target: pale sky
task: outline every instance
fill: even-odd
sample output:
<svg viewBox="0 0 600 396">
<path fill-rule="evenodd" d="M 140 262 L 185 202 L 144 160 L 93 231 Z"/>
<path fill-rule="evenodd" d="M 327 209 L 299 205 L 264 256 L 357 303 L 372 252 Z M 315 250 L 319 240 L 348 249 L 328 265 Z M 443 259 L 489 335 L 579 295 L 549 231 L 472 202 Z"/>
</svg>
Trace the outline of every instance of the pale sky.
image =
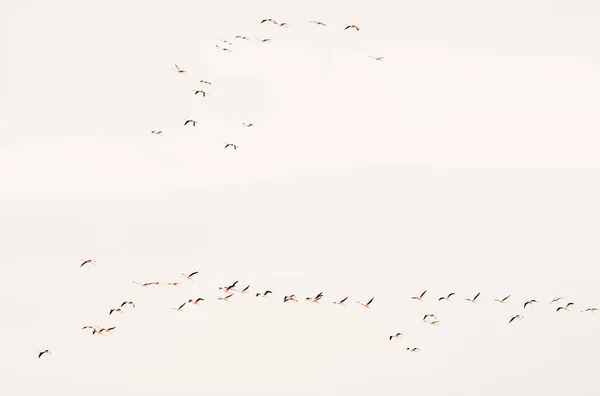
<svg viewBox="0 0 600 396">
<path fill-rule="evenodd" d="M 0 393 L 11 395 L 322 395 L 598 395 L 596 368 L 600 355 L 600 315 L 580 311 L 600 304 L 597 284 L 600 229 L 600 137 L 600 4 L 595 1 L 263 1 L 6 1 L 0 14 L 0 129 L 1 133 L 0 234 L 4 280 L 0 290 L 3 312 L 0 364 Z M 200 271 L 195 280 L 176 288 L 142 289 L 131 281 L 183 281 L 180 272 Z M 251 295 L 234 295 L 229 303 L 217 301 L 219 287 L 235 281 L 250 286 Z M 323 303 L 281 303 L 287 293 L 303 298 L 324 292 Z M 80 328 L 85 325 L 118 326 L 113 334 L 95 337 Z M 569 312 L 555 312 L 554 296 L 576 304 Z M 204 305 L 171 309 L 196 296 L 206 298 Z M 125 307 L 123 315 L 107 314 L 126 300 L 135 300 L 136 308 Z M 232 40 L 231 54 L 215 49 L 217 39 Z M 425 313 L 436 313 L 441 325 L 432 327 L 421 320 Z M 261 22 L 266 17 L 289 23 L 288 29 Z M 376 296 L 370 311 L 355 303 Z M 265 300 L 253 297 L 267 288 L 274 294 Z M 329 304 L 349 295 L 347 308 Z M 455 291 L 454 301 L 437 302 L 437 298 Z M 97 265 L 78 268 L 85 258 L 96 259 Z M 196 128 L 182 126 L 188 117 L 198 121 Z M 37 353 L 46 348 L 54 353 L 37 360 Z M 193 96 L 194 89 L 206 89 L 208 97 Z M 183 76 L 173 71 L 175 63 L 189 72 Z M 463 300 L 482 292 L 476 305 Z M 423 302 L 409 299 L 428 289 Z M 223 150 L 226 142 L 238 144 L 238 150 Z M 343 30 L 346 24 L 357 24 L 361 31 Z M 253 38 L 251 42 L 233 40 L 237 34 Z M 511 294 L 504 306 L 493 301 Z M 522 309 L 529 298 L 540 304 Z M 420 347 L 420 353 L 407 353 L 406 347 Z M 507 324 L 516 313 L 525 319 Z M 404 338 L 388 341 L 396 331 Z M 253 39 L 272 38 L 267 45 Z M 321 19 L 327 27 L 309 24 Z"/>
</svg>

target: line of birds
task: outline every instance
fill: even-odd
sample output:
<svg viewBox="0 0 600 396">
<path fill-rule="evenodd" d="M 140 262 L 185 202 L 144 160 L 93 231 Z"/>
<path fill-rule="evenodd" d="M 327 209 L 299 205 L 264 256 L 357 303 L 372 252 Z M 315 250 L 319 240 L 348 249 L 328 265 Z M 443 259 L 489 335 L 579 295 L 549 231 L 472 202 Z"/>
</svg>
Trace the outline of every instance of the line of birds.
<svg viewBox="0 0 600 396">
<path fill-rule="evenodd" d="M 239 280 L 232 283 L 218 288 L 224 295 L 218 296 L 216 300 L 230 302 L 235 293 L 244 294 L 249 294 L 250 284 L 240 289 L 236 288 Z M 101 335 L 110 334 L 117 326 L 105 327 L 86 325 L 81 330 L 92 330 L 91 335 Z M 180 286 L 181 282 L 161 282 L 157 281 L 147 282 L 141 282 L 133 281 L 133 283 L 145 288 L 164 285 L 171 286 Z M 189 299 L 178 306 L 171 309 L 181 312 L 187 304 L 199 305 L 206 300 L 202 296 Z M 428 313 L 423 316 L 422 321 L 427 324 L 438 327 L 440 321 L 434 313 Z M 135 302 L 127 300 L 122 302 L 118 308 L 111 308 L 108 314 L 118 313 L 123 314 L 123 309 L 127 306 L 136 307 Z M 324 295 L 322 291 L 313 297 L 307 297 L 303 300 L 313 303 L 320 303 Z M 189 273 L 180 273 L 181 277 L 189 281 L 195 281 L 194 277 L 199 274 L 199 270 Z M 293 294 L 283 296 L 283 303 L 294 302 L 298 303 L 299 299 Z M 375 297 L 373 296 L 366 302 L 356 301 L 356 303 L 370 310 Z M 349 295 L 339 300 L 330 301 L 333 305 L 346 306 Z M 267 290 L 260 292 L 256 292 L 254 297 L 266 298 L 274 292 Z M 457 294 L 453 292 L 438 298 L 438 302 L 447 301 L 452 301 L 452 297 Z M 86 259 L 81 262 L 80 267 L 95 265 L 96 260 Z M 570 307 L 576 304 L 569 302 L 563 306 L 558 306 L 556 312 L 563 310 L 570 311 Z M 523 309 L 538 303 L 534 298 L 524 301 Z M 423 301 L 428 290 L 424 290 L 420 295 L 411 297 L 412 300 Z M 471 298 L 463 298 L 466 302 L 476 303 L 481 293 L 479 292 Z M 402 332 L 397 332 L 388 336 L 389 340 L 398 339 L 404 336 Z M 509 324 L 518 319 L 520 320 L 525 317 L 519 313 L 509 318 Z M 511 295 L 493 300 L 500 304 L 505 304 Z M 600 308 L 591 307 L 580 311 L 595 313 Z M 47 354 L 51 354 L 49 349 L 38 352 L 38 359 Z M 555 297 L 548 303 L 552 304 L 559 303 L 564 297 Z M 407 347 L 406 350 L 410 352 L 420 352 L 420 347 Z"/>
<path fill-rule="evenodd" d="M 224 39 L 217 39 L 218 43 L 214 46 L 219 50 L 226 52 L 232 52 L 233 43 L 231 41 Z M 283 22 L 278 22 L 272 18 L 266 18 L 261 20 L 260 24 L 270 23 L 279 27 L 286 28 L 290 27 L 289 23 Z M 203 89 L 193 89 L 194 96 L 201 94 L 203 98 L 210 94 Z M 238 145 L 234 143 L 228 142 L 224 144 L 224 149 L 238 150 Z M 346 24 L 343 31 L 350 30 L 360 31 L 360 29 L 357 25 L 351 24 Z M 184 126 L 191 125 L 192 127 L 196 127 L 197 121 L 193 119 L 184 119 Z M 170 70 L 172 70 L 179 74 L 187 74 L 187 70 L 181 68 L 175 63 L 175 68 Z M 323 21 L 317 20 L 313 20 L 308 22 L 323 27 L 328 26 Z M 237 40 L 252 41 L 248 36 L 238 35 L 234 37 Z M 261 38 L 255 40 L 262 43 L 269 43 L 273 40 L 269 38 Z M 165 133 L 161 130 L 152 130 L 150 134 L 157 135 L 162 135 Z M 378 56 L 369 56 L 369 58 L 379 61 L 383 61 L 384 57 Z M 212 85 L 211 81 L 201 80 L 198 83 L 206 85 Z M 253 127 L 254 123 L 248 123 L 244 122 L 241 126 L 249 127 Z"/>
</svg>

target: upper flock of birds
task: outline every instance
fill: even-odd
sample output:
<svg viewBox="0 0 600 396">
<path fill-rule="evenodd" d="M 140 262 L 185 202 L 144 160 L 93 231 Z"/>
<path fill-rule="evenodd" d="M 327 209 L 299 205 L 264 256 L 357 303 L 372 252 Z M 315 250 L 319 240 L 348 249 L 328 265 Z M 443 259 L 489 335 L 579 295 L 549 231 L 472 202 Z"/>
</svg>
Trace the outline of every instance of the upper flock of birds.
<svg viewBox="0 0 600 396">
<path fill-rule="evenodd" d="M 236 280 L 230 284 L 223 285 L 218 288 L 222 294 L 215 300 L 230 303 L 236 294 L 243 295 L 253 295 L 257 298 L 273 298 L 274 294 L 270 289 L 250 292 L 250 285 L 238 286 L 239 281 Z M 300 298 L 293 294 L 283 295 L 282 303 L 297 303 L 303 300 L 309 303 L 320 303 L 324 295 L 322 291 L 316 295 Z M 575 303 L 565 301 L 564 297 L 554 297 L 548 304 L 556 306 L 555 312 L 570 311 Z M 165 286 L 170 287 L 179 287 L 183 282 L 162 282 L 158 281 L 144 282 L 133 281 L 133 283 L 141 287 L 146 288 Z M 117 326 L 103 327 L 86 324 L 80 329 L 91 330 L 92 335 L 102 335 L 111 334 Z M 119 306 L 107 309 L 109 316 L 116 314 L 123 314 L 127 307 L 136 308 L 135 301 L 124 300 Z M 199 305 L 205 302 L 204 297 L 195 297 L 185 300 L 172 309 L 181 313 L 188 305 Z M 425 313 L 422 319 L 423 323 L 434 326 L 441 324 L 435 313 Z M 374 303 L 376 297 L 372 296 L 368 299 L 355 301 L 360 306 L 369 310 Z M 456 298 L 456 293 L 452 292 L 446 295 L 437 297 L 438 303 L 449 302 Z M 198 275 L 198 270 L 190 273 L 181 273 L 184 282 L 194 282 L 194 277 Z M 349 295 L 329 302 L 339 306 L 344 306 L 353 301 L 348 301 Z M 522 307 L 523 311 L 539 303 L 535 298 L 524 301 Z M 518 313 L 506 319 L 508 324 L 524 319 L 524 314 Z M 477 292 L 473 297 L 464 298 L 464 302 L 477 303 L 481 292 Z M 427 289 L 420 294 L 409 298 L 418 301 L 425 301 Z M 508 295 L 493 300 L 499 304 L 505 304 L 512 296 Z M 405 336 L 400 331 L 388 335 L 390 341 Z M 83 267 L 96 264 L 95 260 L 87 259 L 81 262 L 80 267 Z M 588 307 L 579 312 L 594 313 L 600 309 L 596 307 Z M 419 352 L 421 348 L 414 346 L 407 346 L 405 351 L 414 352 Z M 39 358 L 46 354 L 51 354 L 51 350 L 47 349 L 37 353 Z"/>
<path fill-rule="evenodd" d="M 248 36 L 238 35 L 231 40 L 219 39 L 215 47 L 218 50 L 226 52 L 232 52 L 233 45 L 232 41 L 253 41 Z M 197 82 L 204 87 L 193 89 L 194 96 L 199 95 L 205 98 L 210 94 L 205 87 L 212 86 L 212 81 L 200 80 Z M 271 18 L 265 18 L 259 23 L 264 24 L 269 24 L 281 28 L 287 28 L 291 25 L 285 22 L 279 22 Z M 186 118 L 183 122 L 184 126 L 196 127 L 198 121 L 191 118 Z M 231 142 L 224 142 L 224 149 L 238 150 L 238 144 Z M 179 74 L 186 74 L 189 72 L 175 64 L 171 70 Z M 360 31 L 359 27 L 353 24 L 349 24 L 344 27 L 344 31 Z M 318 20 L 309 21 L 309 23 L 326 28 L 327 24 Z M 260 38 L 255 40 L 264 44 L 270 43 L 273 39 L 269 38 Z M 255 124 L 250 122 L 243 122 L 240 126 L 249 128 L 255 127 Z M 161 130 L 152 130 L 150 134 L 157 135 L 162 135 L 165 133 Z M 381 62 L 384 58 L 380 56 L 368 56 L 372 59 Z"/>
<path fill-rule="evenodd" d="M 270 290 L 264 290 L 250 293 L 250 285 L 238 288 L 238 280 L 218 288 L 223 294 L 217 297 L 217 300 L 230 303 L 236 294 L 252 294 L 257 298 L 273 298 L 274 293 Z M 281 298 L 282 303 L 297 303 L 302 300 L 312 303 L 320 303 L 324 295 L 321 291 L 316 296 L 300 298 L 293 294 L 285 295 Z M 83 325 L 82 330 L 91 332 L 93 336 L 111 334 L 117 326 L 103 327 L 92 325 Z M 135 301 L 124 300 L 118 307 L 107 309 L 108 315 L 123 314 L 126 309 L 136 308 Z M 181 312 L 189 305 L 199 305 L 205 301 L 203 297 L 194 297 L 181 302 L 178 306 L 171 308 L 176 311 Z M 181 282 L 133 282 L 143 288 L 163 286 L 180 287 Z M 557 306 L 555 311 L 569 311 L 575 303 L 571 302 L 560 305 L 564 298 L 557 297 L 548 302 Z M 233 45 L 231 41 L 220 39 L 218 44 L 214 44 L 216 49 L 225 52 L 232 52 Z M 425 313 L 422 320 L 426 325 L 438 326 L 440 321 L 434 313 Z M 265 18 L 260 23 L 273 25 L 280 28 L 288 28 L 290 24 L 283 22 L 278 22 L 271 18 Z M 369 310 L 376 300 L 373 296 L 362 301 L 356 301 L 357 305 Z M 456 293 L 451 293 L 437 298 L 440 303 L 452 301 Z M 181 274 L 185 282 L 193 282 L 198 271 L 187 274 Z M 522 309 L 526 310 L 538 303 L 535 299 L 530 299 L 523 302 Z M 330 303 L 340 306 L 345 306 L 350 297 L 346 296 Z M 522 320 L 525 316 L 519 313 L 507 318 L 507 323 L 512 323 L 517 320 Z M 193 90 L 194 95 L 200 94 L 204 99 L 210 94 L 203 88 Z M 196 127 L 197 121 L 193 119 L 185 119 L 183 126 Z M 80 267 L 95 265 L 95 260 L 87 259 L 80 262 Z M 426 297 L 427 289 L 420 294 L 410 298 L 422 302 Z M 400 331 L 388 335 L 390 341 L 405 336 Z M 476 303 L 481 295 L 478 291 L 474 296 L 463 300 L 472 303 Z M 358 26 L 351 24 L 344 26 L 345 31 L 361 31 Z M 508 295 L 494 300 L 500 304 L 504 304 L 512 297 Z M 188 72 L 175 64 L 173 71 L 184 75 Z M 238 145 L 232 142 L 224 143 L 224 148 L 238 149 Z M 408 352 L 420 352 L 419 347 L 410 345 L 405 348 Z M 328 26 L 322 21 L 315 20 L 308 22 L 320 27 Z M 595 313 L 600 308 L 590 307 L 582 310 L 581 312 Z M 50 349 L 46 349 L 37 353 L 38 358 L 51 353 Z M 250 41 L 250 37 L 237 35 L 233 40 Z M 213 84 L 209 81 L 200 79 L 199 83 L 207 87 Z M 271 43 L 271 38 L 262 38 L 256 40 L 262 43 Z M 242 127 L 254 127 L 255 123 L 243 122 Z M 163 135 L 163 130 L 154 130 L 150 133 L 156 135 Z M 368 56 L 376 61 L 383 61 L 383 57 Z"/>
</svg>

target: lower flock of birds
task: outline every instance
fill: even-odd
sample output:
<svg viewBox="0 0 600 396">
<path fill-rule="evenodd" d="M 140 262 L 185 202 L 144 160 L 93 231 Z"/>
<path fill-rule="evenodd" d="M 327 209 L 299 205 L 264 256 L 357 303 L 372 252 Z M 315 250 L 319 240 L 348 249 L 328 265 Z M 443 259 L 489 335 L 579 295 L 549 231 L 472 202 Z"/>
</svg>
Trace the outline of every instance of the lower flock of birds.
<svg viewBox="0 0 600 396">
<path fill-rule="evenodd" d="M 238 35 L 230 40 L 222 39 L 217 40 L 218 44 L 215 44 L 215 49 L 226 52 L 232 52 L 233 45 L 232 41 L 244 41 L 249 42 L 253 40 L 247 36 L 242 35 Z M 284 22 L 278 22 L 272 18 L 265 18 L 259 24 L 266 24 L 281 28 L 288 28 L 291 24 Z M 204 99 L 211 94 L 205 90 L 208 88 L 193 88 L 194 97 L 200 94 Z M 187 117 L 182 125 L 187 126 L 196 127 L 198 121 Z M 225 142 L 223 148 L 237 150 L 239 145 L 231 142 Z M 184 75 L 189 72 L 175 64 L 175 68 L 170 69 L 179 74 Z M 353 30 L 357 32 L 361 29 L 353 24 L 349 24 L 344 27 L 345 32 Z M 307 23 L 324 28 L 327 24 L 318 20 L 314 20 Z M 256 41 L 265 44 L 272 42 L 272 38 L 257 38 Z M 205 80 L 199 80 L 199 83 L 204 87 L 212 86 L 212 82 Z M 382 62 L 385 57 L 379 56 L 369 56 L 372 60 Z M 243 122 L 240 126 L 250 128 L 256 125 L 253 123 Z M 162 135 L 165 133 L 161 130 L 152 130 L 150 134 L 157 135 Z"/>
<path fill-rule="evenodd" d="M 231 303 L 231 299 L 237 294 L 244 295 L 253 295 L 257 298 L 270 298 L 274 293 L 270 290 L 250 292 L 250 285 L 238 288 L 238 280 L 232 283 L 218 288 L 222 294 L 215 300 Z M 322 291 L 313 297 L 298 298 L 295 294 L 284 295 L 281 303 L 297 303 L 302 300 L 311 303 L 320 303 L 324 295 Z M 141 287 L 146 288 L 165 286 L 170 287 L 179 287 L 182 282 L 161 282 L 157 281 L 147 282 L 141 282 L 133 281 L 133 283 Z M 111 334 L 117 326 L 104 327 L 84 325 L 81 330 L 90 330 L 93 336 Z M 555 312 L 568 311 L 575 305 L 572 301 L 560 306 L 561 301 L 565 301 L 563 297 L 555 297 L 548 303 L 556 306 Z M 202 296 L 188 299 L 172 309 L 181 313 L 187 305 L 200 305 L 206 301 Z M 109 316 L 116 313 L 123 314 L 123 310 L 128 307 L 135 308 L 135 302 L 126 300 L 116 308 L 111 308 L 107 311 Z M 422 319 L 424 323 L 437 327 L 441 322 L 434 313 L 425 313 Z M 190 273 L 180 273 L 185 282 L 193 282 L 195 277 L 199 272 L 195 271 Z M 376 297 L 372 296 L 369 300 L 355 302 L 363 308 L 370 309 Z M 456 294 L 451 293 L 437 298 L 439 303 L 452 301 Z M 349 296 L 329 302 L 335 305 L 346 306 Z M 534 298 L 524 301 L 522 309 L 524 310 L 538 303 Z M 525 317 L 521 314 L 516 314 L 507 319 L 508 325 Z M 423 301 L 428 290 L 424 290 L 420 295 L 411 297 L 412 300 Z M 403 333 L 397 332 L 388 336 L 390 341 L 404 337 Z M 471 298 L 463 298 L 466 302 L 476 303 L 480 295 L 480 291 Z M 93 259 L 82 260 L 81 267 L 97 264 Z M 493 300 L 500 304 L 504 304 L 510 299 L 511 295 Z M 600 308 L 590 307 L 579 311 L 586 313 L 595 313 Z M 420 352 L 420 347 L 408 346 L 405 351 L 414 352 Z M 38 358 L 51 353 L 49 349 L 38 352 Z"/>
</svg>

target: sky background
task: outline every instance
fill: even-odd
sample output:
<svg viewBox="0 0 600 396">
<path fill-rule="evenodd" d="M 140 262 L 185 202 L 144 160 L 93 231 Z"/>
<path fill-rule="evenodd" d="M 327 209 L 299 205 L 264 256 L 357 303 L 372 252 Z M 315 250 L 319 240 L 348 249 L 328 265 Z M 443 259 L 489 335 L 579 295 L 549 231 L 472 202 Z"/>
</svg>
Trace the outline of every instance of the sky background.
<svg viewBox="0 0 600 396">
<path fill-rule="evenodd" d="M 424 395 L 597 395 L 600 315 L 579 311 L 600 304 L 598 289 L 600 169 L 599 143 L 600 77 L 600 4 L 595 1 L 263 1 L 6 1 L 0 16 L 0 168 L 2 172 L 0 187 L 0 261 L 3 265 L 0 391 L 12 395 L 138 395 L 348 395 L 417 393 Z M 253 292 L 273 290 L 268 300 L 235 294 L 229 303 L 217 300 L 219 287 L 237 280 Z M 181 272 L 199 271 L 196 280 L 175 288 L 142 289 L 131 281 L 182 281 Z M 323 304 L 282 304 L 283 295 L 312 296 L 324 292 Z M 83 325 L 118 326 L 112 335 L 94 337 L 80 329 Z M 554 296 L 576 303 L 570 312 L 555 312 Z M 128 299 L 137 307 L 109 317 L 108 311 Z M 206 302 L 177 312 L 171 309 L 196 296 Z M 235 35 L 273 39 L 267 44 L 234 40 Z M 425 313 L 435 313 L 441 321 L 438 327 L 421 322 Z M 232 40 L 231 53 L 216 50 L 217 39 Z M 259 22 L 266 17 L 289 23 L 289 29 Z M 98 264 L 79 269 L 80 259 L 94 258 Z M 355 303 L 376 296 L 370 311 Z M 540 304 L 523 310 L 523 302 L 534 297 Z M 346 308 L 328 302 L 350 296 Z M 508 325 L 509 318 L 518 312 L 526 318 Z M 175 63 L 189 72 L 183 76 L 171 70 Z M 463 301 L 481 291 L 477 305 Z M 207 89 L 208 97 L 194 96 L 193 89 Z M 196 128 L 182 125 L 188 117 L 198 121 Z M 409 299 L 427 289 L 424 302 Z M 361 31 L 343 30 L 347 23 L 359 25 Z M 223 150 L 226 142 L 238 144 L 238 150 Z M 452 302 L 436 299 L 455 291 Z M 387 340 L 395 332 L 405 333 L 403 339 Z M 493 301 L 511 294 L 505 306 Z M 54 355 L 35 358 L 45 348 Z M 321 19 L 327 27 L 309 24 Z"/>
</svg>

